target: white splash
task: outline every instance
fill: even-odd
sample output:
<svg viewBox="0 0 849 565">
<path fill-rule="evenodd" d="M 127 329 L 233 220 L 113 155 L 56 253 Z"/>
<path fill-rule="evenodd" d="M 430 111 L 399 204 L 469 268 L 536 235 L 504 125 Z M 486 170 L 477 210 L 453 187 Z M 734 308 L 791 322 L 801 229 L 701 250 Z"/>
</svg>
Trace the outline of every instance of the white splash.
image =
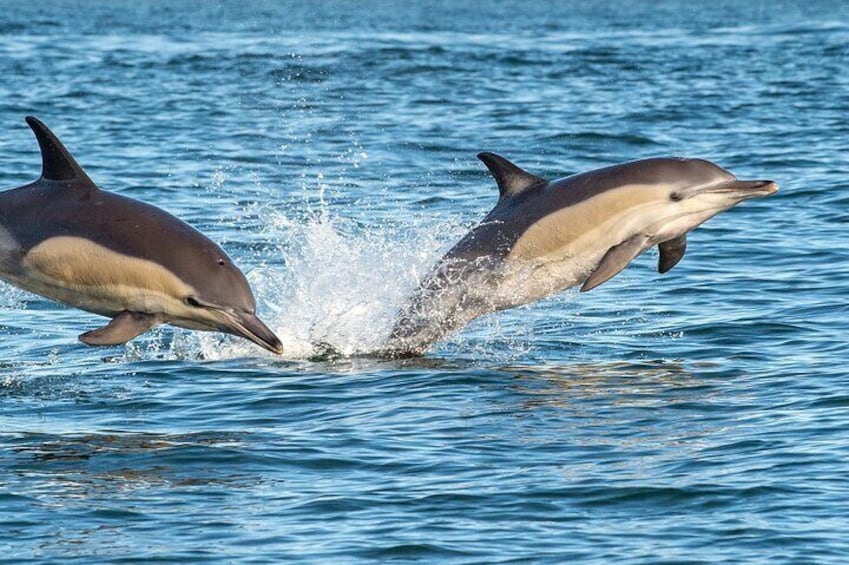
<svg viewBox="0 0 849 565">
<path fill-rule="evenodd" d="M 264 265 L 251 271 L 247 275 L 258 301 L 258 314 L 282 340 L 285 359 L 303 359 L 329 354 L 347 356 L 366 354 L 380 349 L 385 343 L 399 310 L 408 299 L 417 284 L 444 252 L 465 230 L 458 223 L 434 225 L 433 218 L 428 218 L 427 225 L 400 226 L 393 224 L 366 225 L 341 217 L 332 217 L 323 204 L 318 214 L 292 216 L 283 211 L 267 211 L 262 215 L 266 239 L 274 244 L 272 254 L 264 258 Z M 184 332 L 172 343 L 172 352 L 179 355 L 193 349 L 185 340 L 197 340 L 201 358 L 215 360 L 264 354 L 256 346 L 244 340 L 199 332 Z"/>
<path fill-rule="evenodd" d="M 3 281 L 0 281 L 0 310 L 16 310 L 21 309 L 32 295 L 25 291 Z"/>
</svg>

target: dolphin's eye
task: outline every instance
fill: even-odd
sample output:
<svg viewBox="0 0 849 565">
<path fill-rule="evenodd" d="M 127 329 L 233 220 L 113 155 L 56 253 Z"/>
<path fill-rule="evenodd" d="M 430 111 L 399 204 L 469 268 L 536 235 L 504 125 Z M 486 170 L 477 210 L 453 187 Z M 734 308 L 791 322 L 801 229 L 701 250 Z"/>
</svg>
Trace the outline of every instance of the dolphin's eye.
<svg viewBox="0 0 849 565">
<path fill-rule="evenodd" d="M 196 298 L 192 296 L 189 296 L 184 299 L 185 303 L 190 306 L 195 307 L 201 307 L 200 303 Z"/>
<path fill-rule="evenodd" d="M 217 261 L 218 265 L 223 266 L 224 266 L 226 262 L 225 261 L 223 258 L 219 258 Z"/>
<path fill-rule="evenodd" d="M 681 193 L 677 192 L 672 192 L 670 195 L 670 200 L 674 202 L 678 202 L 682 200 L 683 199 L 683 195 Z"/>
</svg>

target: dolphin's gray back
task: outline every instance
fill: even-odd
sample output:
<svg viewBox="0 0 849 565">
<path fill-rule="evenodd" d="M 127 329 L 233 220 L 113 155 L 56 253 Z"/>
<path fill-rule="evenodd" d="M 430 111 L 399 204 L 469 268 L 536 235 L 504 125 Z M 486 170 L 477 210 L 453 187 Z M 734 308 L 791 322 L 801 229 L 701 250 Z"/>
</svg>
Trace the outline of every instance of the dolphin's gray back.
<svg viewBox="0 0 849 565">
<path fill-rule="evenodd" d="M 174 236 L 181 235 L 194 236 L 196 231 L 180 220 L 152 206 L 110 192 L 100 191 L 81 195 L 54 181 L 39 181 L 23 187 L 0 193 L 0 221 L 15 237 L 25 252 L 49 238 L 62 236 L 81 237 L 120 253 L 138 258 L 148 259 L 168 257 L 177 259 L 179 242 L 170 240 Z M 207 238 L 197 233 L 199 242 Z"/>
</svg>

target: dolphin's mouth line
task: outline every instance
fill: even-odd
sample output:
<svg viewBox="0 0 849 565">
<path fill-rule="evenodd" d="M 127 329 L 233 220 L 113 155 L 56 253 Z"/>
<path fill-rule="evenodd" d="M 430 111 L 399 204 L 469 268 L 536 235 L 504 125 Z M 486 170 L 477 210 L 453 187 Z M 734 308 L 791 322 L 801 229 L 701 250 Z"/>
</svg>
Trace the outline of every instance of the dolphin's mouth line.
<svg viewBox="0 0 849 565">
<path fill-rule="evenodd" d="M 182 327 L 204 331 L 213 331 L 222 332 L 244 338 L 275 354 L 281 355 L 285 350 L 278 337 L 252 312 L 246 310 L 242 311 L 211 304 L 203 303 L 203 310 L 212 315 L 212 319 L 171 318 L 168 323 Z"/>
<path fill-rule="evenodd" d="M 770 195 L 778 191 L 778 186 L 773 180 L 759 180 L 747 181 L 733 180 L 704 190 L 704 192 L 717 194 L 732 194 L 740 196 L 742 198 L 747 198 Z"/>
<path fill-rule="evenodd" d="M 279 355 L 284 352 L 283 346 L 279 339 L 255 314 L 247 313 L 245 315 L 250 315 L 249 324 L 244 321 L 238 312 L 220 308 L 216 308 L 217 311 L 224 315 L 225 320 L 229 323 L 222 328 L 229 333 L 243 337 L 271 352 Z"/>
</svg>

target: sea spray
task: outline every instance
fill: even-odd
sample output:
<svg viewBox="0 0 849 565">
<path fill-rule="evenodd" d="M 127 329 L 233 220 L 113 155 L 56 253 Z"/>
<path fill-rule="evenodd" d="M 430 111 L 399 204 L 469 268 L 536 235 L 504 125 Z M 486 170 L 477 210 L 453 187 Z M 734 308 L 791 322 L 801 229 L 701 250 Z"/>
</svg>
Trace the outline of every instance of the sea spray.
<svg viewBox="0 0 849 565">
<path fill-rule="evenodd" d="M 258 311 L 282 341 L 285 349 L 283 359 L 301 359 L 329 355 L 350 356 L 367 354 L 380 350 L 385 343 L 398 312 L 421 279 L 444 252 L 466 229 L 456 221 L 424 220 L 403 226 L 396 223 L 367 224 L 331 214 L 325 204 L 316 213 L 295 215 L 279 210 L 266 210 L 263 215 L 264 235 L 273 245 L 269 256 L 247 275 L 258 299 Z M 192 332 L 173 341 L 173 351 L 186 353 L 185 339 L 196 340 L 202 359 L 219 359 L 264 354 L 250 344 L 218 334 Z"/>
</svg>

